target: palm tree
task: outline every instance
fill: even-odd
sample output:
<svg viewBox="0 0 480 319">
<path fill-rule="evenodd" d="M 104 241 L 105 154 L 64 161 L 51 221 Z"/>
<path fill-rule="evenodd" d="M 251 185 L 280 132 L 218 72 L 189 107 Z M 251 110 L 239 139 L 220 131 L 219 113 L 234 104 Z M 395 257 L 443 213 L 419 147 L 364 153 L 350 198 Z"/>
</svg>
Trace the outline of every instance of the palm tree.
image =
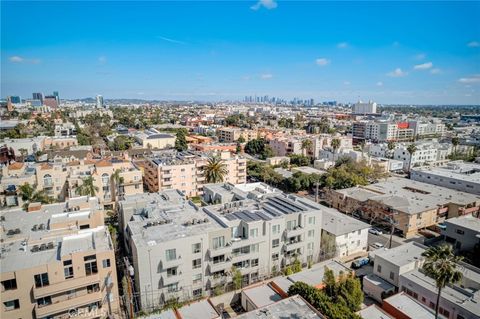
<svg viewBox="0 0 480 319">
<path fill-rule="evenodd" d="M 457 147 L 459 143 L 459 138 L 455 136 L 456 137 L 452 137 L 451 141 L 454 148 L 454 155 L 453 153 L 454 157 L 457 153 Z"/>
<path fill-rule="evenodd" d="M 412 143 L 413 144 L 410 144 L 407 148 L 408 153 L 409 151 L 410 156 L 408 168 L 408 171 L 410 171 L 411 167 L 412 159 L 414 154 L 417 150 L 417 149 L 416 145 Z"/>
<path fill-rule="evenodd" d="M 94 181 L 92 176 L 90 176 L 85 178 L 81 181 L 83 181 L 82 185 L 78 186 L 75 191 L 75 193 L 80 195 L 83 196 L 89 196 L 94 197 L 98 191 L 99 189 L 98 187 L 94 185 Z"/>
<path fill-rule="evenodd" d="M 387 147 L 390 152 L 391 156 L 390 154 L 391 158 L 393 158 L 393 150 L 395 149 L 396 145 L 395 141 L 391 140 L 392 141 L 388 141 Z"/>
<path fill-rule="evenodd" d="M 119 195 L 120 197 L 120 187 L 124 182 L 124 177 L 120 176 L 121 170 L 119 169 L 117 169 L 112 175 L 111 177 L 113 182 L 114 182 L 116 194 L 117 200 Z"/>
<path fill-rule="evenodd" d="M 20 148 L 19 151 L 22 157 L 22 161 L 24 162 L 25 160 L 26 155 L 27 157 L 28 151 L 28 150 L 24 148 Z"/>
<path fill-rule="evenodd" d="M 226 165 L 223 160 L 219 157 L 215 156 L 209 158 L 207 163 L 204 168 L 206 180 L 207 183 L 216 183 L 223 182 L 224 177 L 228 172 L 226 166 Z"/>
<path fill-rule="evenodd" d="M 39 202 L 43 204 L 48 204 L 53 202 L 54 200 L 50 197 L 48 196 L 44 190 L 37 191 L 36 192 L 34 187 L 27 183 L 25 183 L 19 187 L 19 194 L 25 204 L 24 203 L 24 208 L 26 209 L 30 203 L 37 202 Z"/>
<path fill-rule="evenodd" d="M 460 281 L 462 277 L 462 273 L 457 268 L 457 263 L 464 258 L 460 256 L 455 256 L 451 245 L 446 244 L 439 246 L 429 248 L 421 255 L 427 258 L 422 268 L 425 274 L 435 280 L 438 290 L 437 299 L 435 307 L 435 318 L 438 318 L 439 302 L 440 302 L 441 292 L 444 287 L 448 285 L 454 284 Z"/>
<path fill-rule="evenodd" d="M 334 153 L 336 153 L 336 152 L 340 146 L 341 142 L 340 139 L 336 138 L 334 138 L 333 140 L 332 138 L 331 145 L 332 149 L 333 147 Z"/>
<path fill-rule="evenodd" d="M 310 152 L 313 146 L 312 140 L 308 139 L 304 139 L 301 144 L 301 148 L 304 152 L 304 155 L 308 154 L 308 152 Z"/>
</svg>

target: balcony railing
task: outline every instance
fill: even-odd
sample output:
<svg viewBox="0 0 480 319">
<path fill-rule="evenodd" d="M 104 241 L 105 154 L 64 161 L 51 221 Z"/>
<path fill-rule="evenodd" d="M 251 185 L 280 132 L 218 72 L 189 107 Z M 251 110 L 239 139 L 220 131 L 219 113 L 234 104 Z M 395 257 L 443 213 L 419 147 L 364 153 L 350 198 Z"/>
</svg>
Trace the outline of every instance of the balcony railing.
<svg viewBox="0 0 480 319">
<path fill-rule="evenodd" d="M 86 294 L 81 296 L 68 299 L 47 305 L 41 306 L 35 305 L 35 313 L 37 318 L 40 318 L 52 315 L 85 305 L 87 305 L 102 300 L 102 296 L 101 292 L 92 292 L 94 293 Z"/>
<path fill-rule="evenodd" d="M 47 286 L 37 288 L 33 286 L 33 294 L 35 299 L 42 297 L 60 293 L 68 291 L 74 289 L 85 287 L 93 284 L 100 283 L 100 278 L 98 274 L 88 276 L 79 278 L 74 278 L 65 280 L 58 283 L 51 284 Z"/>
</svg>

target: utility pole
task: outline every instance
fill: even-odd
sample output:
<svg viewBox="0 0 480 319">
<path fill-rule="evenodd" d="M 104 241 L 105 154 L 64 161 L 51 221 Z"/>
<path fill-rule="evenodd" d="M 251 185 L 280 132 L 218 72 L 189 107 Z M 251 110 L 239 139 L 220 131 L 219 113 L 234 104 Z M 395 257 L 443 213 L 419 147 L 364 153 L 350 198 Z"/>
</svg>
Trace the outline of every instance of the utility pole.
<svg viewBox="0 0 480 319">
<path fill-rule="evenodd" d="M 315 202 L 318 203 L 319 201 L 318 194 L 319 196 L 319 182 L 316 182 L 315 184 L 316 188 L 315 195 Z"/>
</svg>

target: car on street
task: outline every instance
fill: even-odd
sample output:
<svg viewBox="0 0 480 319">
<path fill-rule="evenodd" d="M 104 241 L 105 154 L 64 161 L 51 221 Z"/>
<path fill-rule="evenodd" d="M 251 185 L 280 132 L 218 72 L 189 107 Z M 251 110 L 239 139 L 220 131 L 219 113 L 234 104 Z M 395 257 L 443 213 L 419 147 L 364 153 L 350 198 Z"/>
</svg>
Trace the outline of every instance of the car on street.
<svg viewBox="0 0 480 319">
<path fill-rule="evenodd" d="M 369 233 L 376 235 L 382 235 L 383 233 L 380 229 L 376 228 L 371 228 L 370 230 L 369 228 Z"/>
<path fill-rule="evenodd" d="M 371 246 L 376 249 L 379 249 L 384 247 L 384 245 L 380 243 L 376 242 L 371 245 Z"/>
</svg>

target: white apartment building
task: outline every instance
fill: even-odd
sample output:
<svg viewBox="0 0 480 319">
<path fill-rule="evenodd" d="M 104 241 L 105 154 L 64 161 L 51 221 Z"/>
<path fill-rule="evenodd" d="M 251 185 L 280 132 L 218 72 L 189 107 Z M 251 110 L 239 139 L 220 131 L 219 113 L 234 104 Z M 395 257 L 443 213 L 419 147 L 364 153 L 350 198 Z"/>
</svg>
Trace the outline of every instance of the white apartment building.
<svg viewBox="0 0 480 319">
<path fill-rule="evenodd" d="M 356 114 L 372 114 L 377 113 L 377 103 L 371 101 L 367 102 L 358 101 L 358 102 L 353 105 L 353 113 Z"/>
<path fill-rule="evenodd" d="M 447 143 L 427 142 L 415 142 L 417 149 L 412 156 L 407 149 L 409 144 L 403 143 L 397 145 L 395 149 L 393 159 L 403 161 L 404 165 L 404 169 L 408 170 L 410 166 L 411 168 L 421 166 L 436 166 L 445 164 L 449 161 L 448 157 L 452 152 L 452 145 Z"/>
<path fill-rule="evenodd" d="M 353 138 L 358 139 L 363 139 L 370 140 L 378 142 L 397 141 L 409 141 L 414 139 L 413 129 L 408 127 L 408 125 L 403 125 L 403 123 L 394 123 L 386 121 L 364 121 L 362 122 L 354 122 L 352 128 Z"/>
<path fill-rule="evenodd" d="M 474 194 L 480 195 L 480 164 L 464 162 L 462 161 L 453 161 L 447 163 L 445 166 L 435 167 L 415 168 L 411 170 L 410 178 L 414 180 L 430 184 L 444 187 Z"/>
<path fill-rule="evenodd" d="M 438 120 L 429 121 L 423 120 L 417 120 L 413 121 L 408 122 L 410 128 L 412 128 L 414 136 L 418 137 L 435 136 L 442 136 L 446 130 L 445 125 Z"/>
<path fill-rule="evenodd" d="M 309 260 L 314 263 L 319 261 L 321 254 L 322 217 L 333 213 L 327 208 L 302 197 L 274 192 L 255 197 L 255 189 L 251 192 L 244 188 L 248 198 L 201 208 L 186 200 L 179 191 L 171 190 L 155 193 L 127 196 L 120 204 L 120 216 L 122 228 L 125 234 L 125 244 L 131 256 L 135 270 L 136 292 L 140 293 L 141 305 L 142 309 L 149 309 L 160 305 L 172 298 L 184 300 L 211 294 L 212 290 L 217 286 L 231 285 L 232 267 L 241 271 L 244 284 L 254 283 L 291 264 L 297 259 L 305 266 Z"/>
</svg>

